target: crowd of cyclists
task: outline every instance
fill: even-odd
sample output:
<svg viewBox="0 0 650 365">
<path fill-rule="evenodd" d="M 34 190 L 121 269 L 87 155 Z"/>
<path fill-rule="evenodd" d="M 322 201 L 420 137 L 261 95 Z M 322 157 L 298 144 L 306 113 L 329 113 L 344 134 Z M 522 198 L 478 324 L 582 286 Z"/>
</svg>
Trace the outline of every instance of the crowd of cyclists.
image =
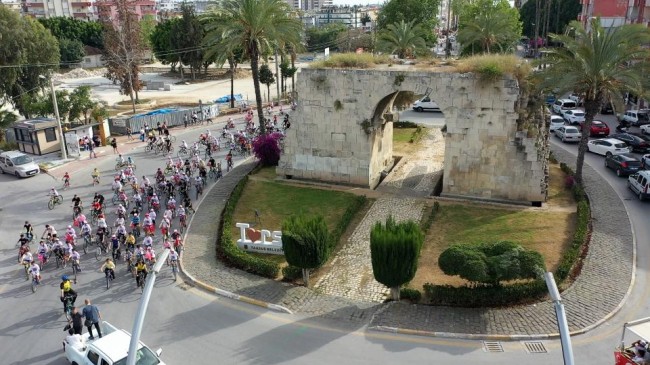
<svg viewBox="0 0 650 365">
<path fill-rule="evenodd" d="M 93 250 L 98 261 L 110 252 L 99 269 L 109 281 L 114 280 L 117 262 L 124 262 L 127 270 L 135 279 L 137 287 L 143 287 L 149 271 L 156 262 L 155 246 L 158 242 L 161 249 L 171 249 L 166 263 L 175 268 L 183 247 L 182 235 L 187 226 L 188 215 L 194 213 L 191 194 L 198 200 L 209 180 L 219 180 L 223 175 L 221 161 L 216 160 L 213 153 L 221 150 L 223 145 L 229 150 L 225 157 L 226 172 L 233 168 L 233 155 L 250 155 L 252 140 L 259 132 L 253 121 L 253 114 L 251 110 L 245 115 L 245 128 L 231 132 L 236 126 L 231 117 L 217 137 L 208 129 L 189 145 L 183 140 L 178 149 L 177 159 L 173 155 L 172 139 L 168 134 L 160 139 L 151 132 L 148 136 L 149 150 L 161 143 L 167 155 L 165 166 L 158 168 L 151 179 L 144 174 L 140 180 L 136 175 L 136 165 L 132 156 L 118 155 L 110 187 L 112 195 L 110 201 L 98 190 L 90 200 L 88 218 L 84 213 L 84 205 L 81 197 L 75 194 L 72 199 L 72 221 L 61 234 L 51 225 L 47 223 L 34 250 L 29 247 L 38 238 L 31 223 L 26 220 L 19 238 L 19 263 L 24 266 L 28 278 L 39 284 L 41 279 L 41 272 L 49 261 L 55 261 L 57 268 L 72 265 L 74 275 L 73 279 L 67 275 L 62 275 L 60 284 L 61 296 L 65 311 L 73 306 L 77 295 L 72 286 L 76 281 L 76 272 L 80 271 L 81 250 L 85 254 Z M 291 125 L 286 114 L 280 128 L 277 115 L 266 120 L 267 133 L 282 132 Z M 53 186 L 49 193 L 50 201 L 63 201 L 62 195 Z M 100 185 L 100 171 L 95 167 L 91 173 L 92 186 Z M 70 174 L 65 171 L 63 189 L 70 188 L 72 181 Z"/>
</svg>

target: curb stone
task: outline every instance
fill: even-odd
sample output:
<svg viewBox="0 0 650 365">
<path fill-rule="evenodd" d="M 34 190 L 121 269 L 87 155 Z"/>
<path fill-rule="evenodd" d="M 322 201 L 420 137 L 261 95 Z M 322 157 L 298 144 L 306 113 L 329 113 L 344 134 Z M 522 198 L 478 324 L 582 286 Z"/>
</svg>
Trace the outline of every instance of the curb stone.
<svg viewBox="0 0 650 365">
<path fill-rule="evenodd" d="M 205 291 L 246 303 L 268 309 L 289 314 L 293 314 L 293 312 L 287 308 L 279 305 L 236 294 L 222 289 L 217 288 L 195 278 L 184 268 L 183 259 L 183 255 L 181 255 L 179 259 L 179 271 L 184 277 L 186 282 Z M 217 181 L 205 191 L 197 205 L 195 214 L 193 214 L 189 221 L 183 236 L 183 242 L 187 242 L 186 238 L 190 231 L 194 218 L 197 214 L 203 201 L 205 198 L 220 181 Z M 238 169 L 242 169 L 245 167 L 241 167 L 246 163 L 251 163 L 254 159 L 252 156 L 239 163 L 230 173 L 232 173 Z"/>
</svg>

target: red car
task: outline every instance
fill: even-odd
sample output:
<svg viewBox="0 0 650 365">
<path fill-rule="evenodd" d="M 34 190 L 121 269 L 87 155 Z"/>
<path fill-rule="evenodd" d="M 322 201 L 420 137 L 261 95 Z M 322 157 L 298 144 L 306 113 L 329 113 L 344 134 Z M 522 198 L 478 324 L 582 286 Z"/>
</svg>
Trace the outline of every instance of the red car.
<svg viewBox="0 0 650 365">
<path fill-rule="evenodd" d="M 596 120 L 594 120 L 591 125 L 590 132 L 590 136 L 593 137 L 597 136 L 598 137 L 604 137 L 609 135 L 610 134 L 610 130 L 608 126 L 604 122 Z M 582 130 L 583 123 L 579 125 L 580 130 Z"/>
</svg>

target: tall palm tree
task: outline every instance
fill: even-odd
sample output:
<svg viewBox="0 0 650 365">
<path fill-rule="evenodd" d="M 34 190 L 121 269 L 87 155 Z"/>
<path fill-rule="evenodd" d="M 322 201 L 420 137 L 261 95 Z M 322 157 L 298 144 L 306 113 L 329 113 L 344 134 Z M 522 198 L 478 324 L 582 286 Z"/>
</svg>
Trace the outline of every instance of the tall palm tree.
<svg viewBox="0 0 650 365">
<path fill-rule="evenodd" d="M 579 146 L 575 174 L 576 182 L 581 185 L 583 181 L 582 174 L 585 154 L 591 125 L 603 102 L 610 101 L 616 106 L 621 106 L 624 92 L 631 92 L 643 96 L 650 86 L 650 75 L 647 61 L 650 57 L 650 50 L 644 46 L 650 43 L 650 29 L 637 23 L 604 29 L 600 24 L 600 19 L 592 19 L 591 24 L 591 31 L 587 32 L 577 20 L 569 24 L 574 33 L 570 35 L 550 35 L 553 39 L 562 43 L 565 47 L 548 49 L 544 61 L 549 66 L 537 74 L 542 89 L 558 89 L 559 93 L 573 91 L 584 95 L 585 120 L 582 130 L 582 138 Z"/>
<path fill-rule="evenodd" d="M 427 49 L 425 38 L 426 31 L 420 24 L 416 24 L 414 20 L 406 23 L 402 20 L 398 23 L 394 23 L 387 26 L 386 30 L 381 32 L 378 37 L 378 48 L 379 48 L 391 53 L 397 53 L 399 58 L 412 57 L 419 51 Z"/>
<path fill-rule="evenodd" d="M 481 53 L 490 53 L 495 51 L 502 52 L 508 47 L 512 45 L 519 39 L 519 35 L 513 27 L 512 21 L 508 14 L 497 11 L 478 13 L 471 22 L 464 25 L 458 32 L 457 40 L 463 46 L 462 53 L 466 54 Z"/>
<path fill-rule="evenodd" d="M 254 84 L 257 108 L 261 131 L 264 131 L 264 120 L 259 78 L 259 59 L 261 55 L 271 50 L 274 42 L 281 40 L 288 43 L 299 44 L 301 40 L 302 24 L 299 19 L 290 16 L 291 9 L 286 1 L 280 0 L 224 0 L 203 17 L 206 29 L 206 41 L 215 40 L 219 47 L 228 50 L 235 50 L 237 46 L 242 47 L 246 56 L 250 61 Z"/>
</svg>

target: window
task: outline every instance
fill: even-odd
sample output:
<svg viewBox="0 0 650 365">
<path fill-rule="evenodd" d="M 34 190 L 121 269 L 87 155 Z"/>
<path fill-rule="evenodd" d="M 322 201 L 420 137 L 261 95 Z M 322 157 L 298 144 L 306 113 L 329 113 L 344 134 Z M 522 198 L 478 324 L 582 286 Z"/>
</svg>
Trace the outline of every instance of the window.
<svg viewBox="0 0 650 365">
<path fill-rule="evenodd" d="M 99 361 L 99 355 L 92 351 L 89 351 L 87 355 L 87 357 L 90 361 L 93 364 L 98 365 Z"/>
<path fill-rule="evenodd" d="M 33 143 L 33 140 L 31 134 L 28 130 L 20 128 L 14 128 L 16 139 L 18 141 Z"/>
<path fill-rule="evenodd" d="M 44 130 L 45 132 L 46 141 L 49 142 L 56 141 L 57 139 L 55 128 L 48 128 Z"/>
</svg>

